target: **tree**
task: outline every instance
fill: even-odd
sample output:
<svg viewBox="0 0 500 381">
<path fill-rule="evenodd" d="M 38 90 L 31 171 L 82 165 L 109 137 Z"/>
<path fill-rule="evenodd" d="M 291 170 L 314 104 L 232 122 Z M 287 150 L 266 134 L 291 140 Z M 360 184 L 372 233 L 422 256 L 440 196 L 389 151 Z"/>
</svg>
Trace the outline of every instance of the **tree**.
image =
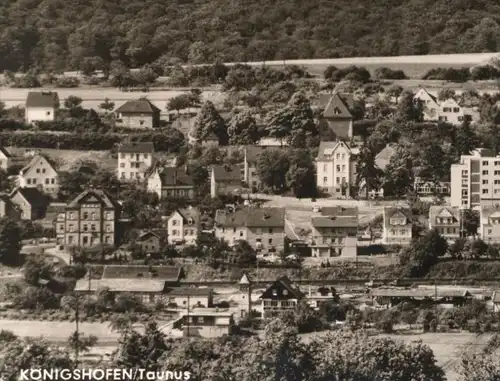
<svg viewBox="0 0 500 381">
<path fill-rule="evenodd" d="M 98 107 L 101 109 L 106 110 L 104 111 L 109 112 L 113 110 L 115 106 L 115 103 L 109 100 L 109 98 L 105 98 L 104 102 L 100 103 Z"/>
<path fill-rule="evenodd" d="M 261 137 L 259 128 L 253 115 L 251 110 L 247 108 L 240 111 L 234 110 L 232 111 L 229 121 L 228 126 L 229 143 L 235 145 L 254 145 Z"/>
<path fill-rule="evenodd" d="M 403 122 L 423 122 L 423 107 L 422 103 L 418 100 L 414 100 L 414 94 L 410 91 L 404 91 L 401 95 L 400 103 L 399 101 L 396 112 L 396 120 Z"/>
<path fill-rule="evenodd" d="M 462 214 L 462 228 L 464 232 L 465 236 L 477 236 L 480 222 L 479 214 L 476 210 L 470 209 L 465 209 Z"/>
<path fill-rule="evenodd" d="M 15 265 L 19 264 L 19 256 L 21 248 L 21 232 L 19 226 L 12 220 L 7 217 L 0 218 L 0 261 L 6 264 Z"/>
<path fill-rule="evenodd" d="M 469 121 L 465 120 L 460 127 L 455 130 L 454 142 L 453 142 L 456 152 L 456 156 L 458 159 L 462 155 L 468 155 L 471 151 L 477 147 L 478 141 L 477 137 L 475 133 L 471 128 Z"/>
<path fill-rule="evenodd" d="M 390 97 L 395 98 L 395 102 L 398 103 L 399 98 L 403 92 L 404 90 L 401 86 L 397 85 L 393 85 L 386 90 L 386 95 Z"/>
<path fill-rule="evenodd" d="M 296 150 L 289 158 L 290 163 L 289 168 L 286 174 L 286 184 L 288 188 L 292 190 L 294 194 L 297 198 L 310 197 L 316 196 L 317 192 L 316 186 L 315 167 L 314 163 L 308 150 Z"/>
<path fill-rule="evenodd" d="M 495 353 L 476 353 L 472 354 L 464 353 L 461 358 L 457 368 L 457 372 L 459 376 L 458 381 L 477 381 L 496 380 L 500 378 L 500 361 L 498 357 Z"/>
<path fill-rule="evenodd" d="M 234 255 L 236 263 L 242 266 L 247 266 L 255 263 L 256 259 L 256 254 L 254 249 L 250 245 L 247 241 L 241 240 L 233 247 Z"/>
<path fill-rule="evenodd" d="M 456 95 L 456 91 L 450 88 L 443 88 L 439 90 L 437 96 L 439 101 L 445 101 L 449 99 L 455 99 Z"/>
<path fill-rule="evenodd" d="M 412 159 L 410 154 L 404 147 L 398 146 L 395 153 L 394 153 L 385 169 L 384 182 L 384 194 L 397 196 L 400 197 L 405 196 L 407 192 L 413 188 L 414 179 Z"/>
<path fill-rule="evenodd" d="M 266 130 L 270 136 L 282 140 L 286 139 L 290 146 L 297 148 L 304 148 L 317 145 L 317 139 L 319 132 L 314 120 L 314 116 L 309 101 L 304 94 L 299 92 L 293 95 L 285 107 L 269 115 L 266 121 Z"/>
<path fill-rule="evenodd" d="M 81 333 L 75 330 L 71 335 L 68 340 L 68 346 L 76 353 L 89 352 L 91 348 L 97 344 L 98 340 L 96 336 L 91 335 L 86 337 Z"/>
<path fill-rule="evenodd" d="M 189 97 L 187 94 L 180 94 L 180 95 L 170 98 L 167 102 L 167 109 L 170 110 L 175 110 L 179 116 L 180 110 L 181 110 L 189 108 L 191 104 Z"/>
<path fill-rule="evenodd" d="M 81 106 L 83 100 L 82 99 L 82 98 L 75 96 L 68 96 L 64 101 L 64 107 L 69 110 L 72 110 L 76 108 Z"/>
<path fill-rule="evenodd" d="M 272 150 L 266 150 L 260 154 L 257 163 L 257 172 L 262 183 L 276 192 L 282 192 L 286 187 L 286 175 L 290 167 L 289 157 L 283 151 L 276 149 Z"/>
<path fill-rule="evenodd" d="M 375 162 L 376 156 L 373 149 L 365 143 L 361 148 L 357 159 L 356 186 L 359 190 L 362 184 L 364 184 L 365 197 L 368 199 L 370 191 L 377 190 L 381 187 L 383 173 L 381 169 L 379 169 Z"/>
<path fill-rule="evenodd" d="M 28 258 L 23 268 L 23 272 L 25 281 L 29 284 L 35 286 L 39 286 L 39 281 L 42 279 L 47 280 L 51 280 L 54 275 L 54 269 L 52 265 L 43 257 L 37 256 Z"/>
<path fill-rule="evenodd" d="M 224 120 L 220 115 L 212 102 L 206 101 L 203 105 L 194 123 L 194 137 L 199 140 L 203 141 L 211 135 L 215 135 L 219 140 L 219 144 L 224 145 L 228 143 L 228 133 L 226 124 Z"/>
</svg>

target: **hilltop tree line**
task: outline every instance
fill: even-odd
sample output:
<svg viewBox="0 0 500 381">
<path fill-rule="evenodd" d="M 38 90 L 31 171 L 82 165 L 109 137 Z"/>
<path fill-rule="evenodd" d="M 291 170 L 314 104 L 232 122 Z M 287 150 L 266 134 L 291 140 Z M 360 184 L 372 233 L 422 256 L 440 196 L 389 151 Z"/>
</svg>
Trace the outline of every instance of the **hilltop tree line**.
<svg viewBox="0 0 500 381">
<path fill-rule="evenodd" d="M 222 0 L 212 1 L 175 1 L 166 3 L 159 0 L 134 1 L 120 0 L 105 1 L 99 0 L 4 0 L 0 13 L 0 70 L 25 71 L 32 69 L 50 71 L 102 69 L 107 73 L 113 66 L 140 67 L 151 64 L 169 65 L 182 62 L 199 63 L 256 61 L 359 56 L 385 56 L 441 53 L 494 52 L 499 51 L 500 31 L 499 19 L 500 5 L 488 1 L 440 0 L 430 3 L 419 0 L 386 0 L 369 3 L 343 0 L 334 2 L 294 0 L 290 2 L 270 2 L 261 0 L 252 2 Z"/>
</svg>

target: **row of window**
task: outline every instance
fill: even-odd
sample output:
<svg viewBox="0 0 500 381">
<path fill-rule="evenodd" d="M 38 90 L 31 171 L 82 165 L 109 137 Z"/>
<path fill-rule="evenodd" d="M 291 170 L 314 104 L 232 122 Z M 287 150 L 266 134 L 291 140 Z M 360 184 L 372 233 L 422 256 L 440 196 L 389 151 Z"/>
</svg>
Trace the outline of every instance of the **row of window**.
<svg viewBox="0 0 500 381">
<path fill-rule="evenodd" d="M 336 171 L 339 172 L 345 172 L 347 167 L 346 165 L 336 165 Z M 328 164 L 324 164 L 323 166 L 323 170 L 324 172 L 328 171 Z"/>
<path fill-rule="evenodd" d="M 140 179 L 142 177 L 142 173 L 140 172 L 129 172 L 129 178 L 132 179 Z M 122 179 L 126 179 L 126 172 L 121 172 L 121 174 L 120 178 Z"/>
<path fill-rule="evenodd" d="M 77 220 L 78 218 L 78 213 L 73 212 L 69 212 L 68 214 L 67 212 L 67 219 L 70 220 Z M 110 212 L 104 212 L 104 219 L 107 220 L 112 220 L 113 218 L 113 214 Z M 81 219 L 88 219 L 89 214 L 87 213 L 89 212 L 83 212 L 82 215 L 83 218 Z M 96 220 L 96 213 L 91 213 L 92 220 Z"/>
<path fill-rule="evenodd" d="M 55 178 L 45 178 L 44 181 L 45 185 L 55 184 L 56 183 Z M 36 185 L 37 183 L 37 179 L 35 178 L 28 178 L 26 181 L 28 185 Z M 43 183 L 44 182 L 40 183 L 43 184 Z"/>
<path fill-rule="evenodd" d="M 83 236 L 82 239 L 82 244 L 84 245 L 95 244 L 99 244 L 101 240 L 97 237 L 93 237 Z M 69 245 L 76 244 L 77 239 L 74 236 L 70 235 L 67 238 L 67 244 Z M 113 242 L 112 237 L 108 236 L 104 236 L 104 243 L 107 244 L 112 244 Z"/>
<path fill-rule="evenodd" d="M 443 112 L 452 112 L 456 113 L 460 112 L 460 108 L 456 107 L 453 108 L 449 107 L 444 107 L 443 110 Z"/>
<path fill-rule="evenodd" d="M 391 229 L 390 232 L 391 235 L 398 235 L 402 236 L 409 235 L 410 231 L 411 230 L 405 229 Z"/>
<path fill-rule="evenodd" d="M 346 184 L 347 182 L 347 181 L 346 177 L 336 177 L 336 184 L 338 185 L 342 184 Z M 326 185 L 328 182 L 328 177 L 324 177 L 323 180 L 324 185 Z"/>
<path fill-rule="evenodd" d="M 136 160 L 140 160 L 140 158 L 141 154 L 136 154 L 133 153 L 129 154 L 130 159 L 134 159 L 135 158 Z M 144 159 L 148 159 L 149 155 L 150 154 L 145 153 L 143 154 L 142 154 Z M 125 159 L 127 154 L 125 153 L 121 153 L 120 156 L 123 159 Z"/>
<path fill-rule="evenodd" d="M 45 168 L 39 169 L 41 168 L 37 168 L 36 171 L 36 173 L 46 173 L 46 169 Z"/>
<path fill-rule="evenodd" d="M 172 226 L 176 226 L 180 225 L 180 222 L 182 221 L 176 220 L 172 220 Z M 188 222 L 188 225 L 193 225 L 194 221 L 192 218 L 189 218 L 187 222 Z"/>
<path fill-rule="evenodd" d="M 438 232 L 441 234 L 458 234 L 459 230 L 458 228 L 454 227 L 449 227 L 445 228 L 437 228 Z"/>
<path fill-rule="evenodd" d="M 452 217 L 445 217 L 447 218 L 441 217 L 437 217 L 436 220 L 437 223 L 440 224 L 453 224 L 454 222 L 454 218 Z"/>
<path fill-rule="evenodd" d="M 131 168 L 139 168 L 141 167 L 141 163 L 137 162 L 131 162 L 130 165 Z M 125 163 L 120 163 L 120 168 L 125 168 Z"/>
<path fill-rule="evenodd" d="M 68 227 L 69 232 L 75 232 L 75 227 L 73 224 L 69 224 Z M 88 232 L 89 230 L 89 225 L 87 224 L 83 224 L 83 232 Z M 96 226 L 95 224 L 90 224 L 90 231 L 97 231 Z M 110 225 L 106 225 L 105 230 L 107 232 L 112 232 L 112 226 Z M 64 231 L 64 224 L 60 224 L 59 229 L 60 231 Z"/>
<path fill-rule="evenodd" d="M 195 230 L 193 229 L 185 229 L 184 232 L 184 236 L 192 236 L 196 234 Z M 182 231 L 174 229 L 173 231 L 172 229 L 172 236 L 180 236 Z"/>
<path fill-rule="evenodd" d="M 265 234 L 261 228 L 257 228 L 255 234 Z M 274 229 L 272 228 L 268 228 L 267 231 L 268 234 L 272 234 L 274 233 Z M 237 227 L 232 228 L 232 230 L 233 233 L 237 233 Z M 226 231 L 225 227 L 222 227 L 222 233 L 225 233 Z M 241 230 L 240 232 L 240 236 L 243 236 L 243 232 Z M 230 231 L 228 228 L 228 232 Z"/>
</svg>

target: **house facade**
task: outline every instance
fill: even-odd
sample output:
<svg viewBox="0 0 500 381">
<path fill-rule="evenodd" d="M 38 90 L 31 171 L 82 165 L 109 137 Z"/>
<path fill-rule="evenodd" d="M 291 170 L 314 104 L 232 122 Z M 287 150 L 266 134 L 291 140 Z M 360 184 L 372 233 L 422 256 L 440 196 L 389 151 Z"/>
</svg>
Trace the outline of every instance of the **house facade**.
<svg viewBox="0 0 500 381">
<path fill-rule="evenodd" d="M 213 289 L 201 287 L 174 287 L 165 289 L 165 301 L 167 304 L 174 305 L 179 308 L 209 308 L 213 306 Z"/>
<path fill-rule="evenodd" d="M 22 211 L 17 205 L 13 203 L 9 195 L 4 194 L 0 194 L 0 218 L 7 217 L 12 220 L 17 221 L 21 220 L 22 215 Z"/>
<path fill-rule="evenodd" d="M 313 257 L 323 258 L 336 257 L 356 257 L 357 253 L 358 215 L 358 208 L 348 208 L 338 207 L 336 208 L 324 208 L 321 212 L 322 216 L 313 217 L 311 221 L 312 229 L 312 233 L 310 245 Z"/>
<path fill-rule="evenodd" d="M 437 229 L 441 236 L 450 241 L 454 241 L 462 235 L 460 233 L 462 229 L 461 220 L 462 215 L 461 210 L 457 207 L 431 205 L 429 211 L 429 229 Z"/>
<path fill-rule="evenodd" d="M 195 245 L 197 240 L 200 229 L 200 211 L 196 208 L 187 208 L 174 211 L 167 221 L 168 241 L 169 244 L 182 244 Z"/>
<path fill-rule="evenodd" d="M 253 146 L 249 146 L 244 148 L 243 180 L 247 187 L 255 191 L 259 190 L 261 187 L 261 182 L 257 172 L 257 165 L 260 154 L 266 150 L 266 147 Z"/>
<path fill-rule="evenodd" d="M 9 196 L 10 200 L 21 213 L 20 218 L 24 220 L 36 220 L 44 218 L 49 202 L 48 198 L 36 188 L 23 188 L 19 187 L 14 189 Z"/>
<path fill-rule="evenodd" d="M 410 208 L 385 207 L 383 213 L 383 243 L 386 244 L 409 245 L 412 239 L 412 216 Z"/>
<path fill-rule="evenodd" d="M 318 188 L 331 195 L 338 198 L 347 198 L 352 197 L 351 188 L 356 183 L 356 157 L 359 152 L 357 148 L 350 148 L 345 142 L 339 141 L 334 142 L 321 142 L 318 151 L 318 155 L 316 159 L 316 183 Z"/>
<path fill-rule="evenodd" d="M 423 108 L 423 116 L 425 121 L 437 121 L 439 117 L 440 110 L 440 106 L 436 96 L 430 93 L 424 88 L 420 88 L 413 97 L 414 101 L 418 101 L 422 104 Z"/>
<path fill-rule="evenodd" d="M 157 253 L 161 251 L 161 237 L 157 234 L 153 232 L 149 231 L 143 233 L 137 238 L 136 243 L 140 246 L 142 253 Z"/>
<path fill-rule="evenodd" d="M 421 196 L 427 196 L 438 195 L 445 196 L 450 195 L 451 189 L 451 183 L 442 181 L 436 184 L 435 182 L 431 181 L 426 181 L 422 178 L 416 177 L 414 183 L 414 189 L 417 194 Z"/>
<path fill-rule="evenodd" d="M 31 124 L 38 121 L 55 121 L 55 114 L 56 110 L 59 106 L 59 100 L 57 92 L 29 92 L 26 100 L 25 109 L 25 117 L 26 123 Z"/>
<path fill-rule="evenodd" d="M 233 194 L 242 188 L 242 173 L 241 168 L 237 165 L 215 165 L 211 168 L 210 177 L 210 183 L 211 197 L 213 198 L 219 195 L 226 195 Z"/>
<path fill-rule="evenodd" d="M 136 129 L 150 129 L 160 127 L 160 116 L 161 110 L 146 99 L 140 99 L 138 100 L 134 100 L 128 101 L 114 111 L 116 120 L 115 121 L 118 126 Z"/>
<path fill-rule="evenodd" d="M 488 205 L 500 203 L 500 156 L 496 156 L 491 150 L 487 149 L 477 148 L 469 155 L 462 155 L 459 163 L 451 165 L 450 205 L 463 208 L 478 208 L 483 204 Z"/>
<path fill-rule="evenodd" d="M 442 122 L 447 122 L 455 125 L 459 125 L 463 123 L 466 118 L 471 122 L 470 118 L 467 118 L 464 113 L 464 109 L 458 104 L 456 100 L 450 98 L 440 103 L 440 110 L 438 120 Z"/>
<path fill-rule="evenodd" d="M 500 243 L 500 205 L 482 205 L 480 208 L 480 223 L 478 231 L 479 235 L 483 241 L 489 244 L 496 244 Z"/>
<path fill-rule="evenodd" d="M 322 117 L 327 123 L 329 127 L 334 133 L 337 139 L 345 140 L 349 140 L 354 136 L 353 125 L 353 116 L 350 110 L 353 107 L 354 101 L 352 94 L 346 94 L 334 93 L 331 97 L 323 112 Z"/>
<path fill-rule="evenodd" d="M 224 311 L 217 308 L 196 308 L 186 313 L 182 313 L 180 318 L 174 322 L 173 327 L 175 329 L 182 330 L 182 335 L 185 337 L 198 337 L 211 338 L 220 337 L 226 335 L 231 335 L 235 324 L 234 319 L 234 314 L 229 311 Z"/>
<path fill-rule="evenodd" d="M 232 212 L 221 210 L 216 211 L 215 224 L 215 236 L 219 239 L 223 239 L 231 246 L 235 245 L 238 241 L 243 240 L 248 242 L 250 246 L 257 250 L 272 251 L 280 250 L 284 249 L 285 243 L 285 224 L 286 214 L 284 208 L 245 208 Z"/>
<path fill-rule="evenodd" d="M 18 182 L 20 187 L 25 188 L 37 188 L 53 197 L 57 196 L 59 189 L 59 177 L 55 168 L 45 155 L 37 154 L 31 160 L 28 165 L 21 169 L 18 176 Z"/>
<path fill-rule="evenodd" d="M 152 142 L 145 142 L 143 143 L 127 143 L 120 146 L 118 150 L 118 161 L 117 176 L 120 181 L 144 181 L 147 172 L 151 167 L 153 162 L 154 146 Z"/>
<path fill-rule="evenodd" d="M 193 199 L 195 195 L 195 189 L 193 179 L 187 172 L 186 168 L 168 167 L 161 168 L 155 167 L 149 174 L 147 177 L 147 189 L 151 192 L 156 193 L 160 199 L 169 198 L 184 198 Z"/>
<path fill-rule="evenodd" d="M 102 244 L 107 245 L 117 245 L 117 223 L 120 212 L 120 205 L 115 201 L 105 191 L 94 189 L 90 189 L 83 192 L 67 205 L 64 213 L 59 214 L 56 223 L 57 244 L 69 247 L 73 246 L 78 247 L 89 247 Z"/>
<path fill-rule="evenodd" d="M 300 300 L 304 298 L 304 295 L 297 286 L 296 286 L 285 276 L 279 278 L 270 286 L 265 290 L 260 298 L 261 300 L 261 312 L 263 320 L 275 317 L 280 314 L 286 312 L 293 312 L 296 308 Z"/>
</svg>

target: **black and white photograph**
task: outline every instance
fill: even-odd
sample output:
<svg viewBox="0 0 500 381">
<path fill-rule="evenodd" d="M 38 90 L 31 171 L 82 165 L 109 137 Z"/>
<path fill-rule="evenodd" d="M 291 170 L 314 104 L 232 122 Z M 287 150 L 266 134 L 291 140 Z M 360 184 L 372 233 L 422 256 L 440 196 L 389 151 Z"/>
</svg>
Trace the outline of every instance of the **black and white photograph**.
<svg viewBox="0 0 500 381">
<path fill-rule="evenodd" d="M 0 0 L 0 381 L 494 381 L 500 379 L 500 0 Z"/>
</svg>

